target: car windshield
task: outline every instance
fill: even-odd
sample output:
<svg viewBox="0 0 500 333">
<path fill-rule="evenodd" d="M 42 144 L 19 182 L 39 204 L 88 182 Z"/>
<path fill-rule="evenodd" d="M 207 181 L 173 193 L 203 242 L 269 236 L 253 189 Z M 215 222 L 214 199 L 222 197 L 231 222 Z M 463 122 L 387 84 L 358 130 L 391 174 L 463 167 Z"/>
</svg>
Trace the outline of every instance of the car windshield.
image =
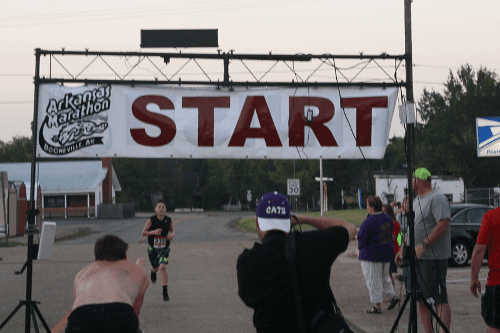
<svg viewBox="0 0 500 333">
<path fill-rule="evenodd" d="M 458 212 L 465 207 L 454 207 L 452 206 L 450 207 L 451 211 L 451 215 L 452 217 Z"/>
</svg>

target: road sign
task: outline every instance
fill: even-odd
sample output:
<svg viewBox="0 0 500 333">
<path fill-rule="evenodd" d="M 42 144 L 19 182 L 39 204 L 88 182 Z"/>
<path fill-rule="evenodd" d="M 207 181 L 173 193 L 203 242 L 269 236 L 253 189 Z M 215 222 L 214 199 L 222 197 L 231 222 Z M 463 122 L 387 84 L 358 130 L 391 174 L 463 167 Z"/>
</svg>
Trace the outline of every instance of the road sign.
<svg viewBox="0 0 500 333">
<path fill-rule="evenodd" d="M 247 200 L 248 202 L 251 201 L 252 197 L 251 190 L 247 190 Z"/>
<path fill-rule="evenodd" d="M 290 196 L 300 196 L 300 179 L 287 179 L 287 195 Z"/>
<path fill-rule="evenodd" d="M 500 156 L 500 117 L 485 117 L 481 118 L 476 118 L 477 146 L 477 153 L 478 157 L 487 157 Z"/>
</svg>

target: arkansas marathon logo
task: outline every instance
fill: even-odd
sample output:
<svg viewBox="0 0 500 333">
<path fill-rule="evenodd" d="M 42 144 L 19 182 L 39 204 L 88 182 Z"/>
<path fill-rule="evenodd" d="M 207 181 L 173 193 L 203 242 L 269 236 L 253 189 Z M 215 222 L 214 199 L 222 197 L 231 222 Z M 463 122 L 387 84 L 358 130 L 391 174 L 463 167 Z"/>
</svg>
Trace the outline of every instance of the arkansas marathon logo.
<svg viewBox="0 0 500 333">
<path fill-rule="evenodd" d="M 40 128 L 39 135 L 39 143 L 43 151 L 47 154 L 61 156 L 86 148 L 97 145 L 103 145 L 104 136 L 108 127 L 108 114 L 111 104 L 111 85 L 97 87 L 79 94 L 67 93 L 61 100 L 50 99 L 46 108 L 46 116 Z"/>
</svg>

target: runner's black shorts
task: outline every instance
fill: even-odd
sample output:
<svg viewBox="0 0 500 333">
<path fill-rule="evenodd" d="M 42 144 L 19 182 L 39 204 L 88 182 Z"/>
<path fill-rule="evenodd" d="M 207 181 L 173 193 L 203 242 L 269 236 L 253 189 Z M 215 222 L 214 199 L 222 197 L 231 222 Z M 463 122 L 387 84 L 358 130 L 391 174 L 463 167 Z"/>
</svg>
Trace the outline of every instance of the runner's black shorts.
<svg viewBox="0 0 500 333">
<path fill-rule="evenodd" d="M 65 332 L 68 333 L 138 333 L 138 320 L 133 308 L 129 304 L 123 303 L 105 303 L 103 304 L 92 304 L 80 306 L 72 311 L 68 319 L 68 323 Z"/>
<path fill-rule="evenodd" d="M 156 268 L 160 266 L 160 264 L 164 264 L 167 265 L 169 261 L 169 256 L 170 248 L 168 247 L 160 249 L 156 249 L 150 246 L 149 246 L 147 251 L 148 253 L 149 260 L 153 268 Z"/>
<path fill-rule="evenodd" d="M 484 320 L 487 326 L 497 329 L 500 329 L 500 285 L 493 286 L 485 286 L 485 293 L 481 299 L 481 313 Z"/>
</svg>

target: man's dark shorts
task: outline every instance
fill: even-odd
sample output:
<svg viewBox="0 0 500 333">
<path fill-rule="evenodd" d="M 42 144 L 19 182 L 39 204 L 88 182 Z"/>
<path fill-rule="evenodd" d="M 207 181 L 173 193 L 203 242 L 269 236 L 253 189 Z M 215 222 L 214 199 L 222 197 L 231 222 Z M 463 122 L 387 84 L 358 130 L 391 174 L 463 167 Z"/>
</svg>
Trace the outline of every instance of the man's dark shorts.
<svg viewBox="0 0 500 333">
<path fill-rule="evenodd" d="M 493 286 L 485 286 L 485 293 L 481 299 L 481 313 L 486 324 L 488 326 L 496 329 L 500 329 L 500 285 Z"/>
<path fill-rule="evenodd" d="M 156 268 L 160 266 L 160 264 L 164 264 L 167 265 L 169 261 L 169 256 L 170 248 L 168 247 L 161 249 L 156 249 L 150 246 L 148 248 L 148 255 L 150 263 L 153 268 Z"/>
<path fill-rule="evenodd" d="M 138 333 L 138 322 L 137 317 L 133 309 L 129 304 L 123 303 L 105 303 L 103 304 L 92 304 L 79 307 L 72 311 L 68 319 L 68 323 L 65 332 L 70 333 Z"/>
<path fill-rule="evenodd" d="M 445 258 L 441 260 L 418 260 L 416 272 L 420 290 L 424 299 L 428 300 L 432 298 L 434 304 L 447 304 L 448 302 L 447 296 L 446 281 L 448 262 Z"/>
</svg>

